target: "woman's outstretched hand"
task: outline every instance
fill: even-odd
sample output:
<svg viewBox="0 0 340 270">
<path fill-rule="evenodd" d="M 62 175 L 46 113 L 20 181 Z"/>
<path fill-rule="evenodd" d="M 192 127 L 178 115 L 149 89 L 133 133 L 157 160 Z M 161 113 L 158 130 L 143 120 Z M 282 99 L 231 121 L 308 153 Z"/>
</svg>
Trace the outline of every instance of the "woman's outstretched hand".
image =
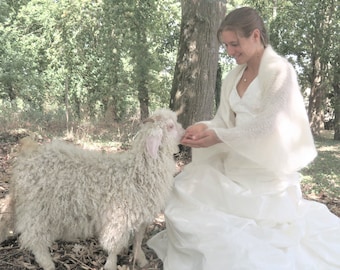
<svg viewBox="0 0 340 270">
<path fill-rule="evenodd" d="M 217 136 L 215 132 L 212 130 L 208 129 L 207 125 L 206 125 L 202 123 L 199 123 L 188 127 L 181 141 L 181 144 L 191 147 L 196 148 L 204 147 L 208 147 L 218 143 L 222 142 Z"/>
</svg>

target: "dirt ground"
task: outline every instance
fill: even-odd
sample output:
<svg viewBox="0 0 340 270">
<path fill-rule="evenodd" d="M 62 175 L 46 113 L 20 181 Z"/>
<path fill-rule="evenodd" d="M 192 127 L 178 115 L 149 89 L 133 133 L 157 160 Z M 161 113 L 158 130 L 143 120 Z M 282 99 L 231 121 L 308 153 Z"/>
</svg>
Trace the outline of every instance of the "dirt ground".
<svg viewBox="0 0 340 270">
<path fill-rule="evenodd" d="M 87 239 L 89 240 L 69 243 L 58 241 L 51 248 L 51 253 L 58 270 L 97 270 L 101 269 L 105 263 L 107 254 L 100 248 L 98 242 L 94 239 Z M 19 139 L 28 135 L 24 132 L 16 133 L 0 133 L 0 210 L 4 204 L 9 187 L 9 181 L 11 173 L 11 161 L 16 153 Z M 40 269 L 36 263 L 32 254 L 28 251 L 20 249 L 17 237 L 13 236 L 4 242 L 0 244 L 0 269 L 5 270 L 9 269 L 13 270 L 30 269 L 35 270 Z M 165 228 L 164 217 L 161 215 L 154 220 L 156 221 L 148 227 L 143 245 L 144 251 L 150 263 L 144 269 L 134 265 L 131 247 L 120 254 L 118 264 L 120 265 L 119 270 L 163 270 L 162 263 L 151 249 L 149 249 L 145 243 L 148 239 Z M 323 201 L 320 197 L 319 201 L 326 203 L 333 212 L 340 216 L 340 209 L 339 205 L 332 202 Z M 179 164 L 181 166 L 186 162 Z"/>
</svg>

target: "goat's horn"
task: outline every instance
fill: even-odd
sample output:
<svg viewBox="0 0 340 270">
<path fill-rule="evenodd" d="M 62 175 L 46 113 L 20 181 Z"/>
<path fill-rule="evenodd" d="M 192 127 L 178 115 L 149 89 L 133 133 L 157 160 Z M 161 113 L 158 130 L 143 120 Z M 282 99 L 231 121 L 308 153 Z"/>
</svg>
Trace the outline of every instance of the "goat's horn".
<svg viewBox="0 0 340 270">
<path fill-rule="evenodd" d="M 184 111 L 184 109 L 185 105 L 183 103 L 180 108 L 175 111 L 176 115 L 177 116 L 181 115 Z"/>
<path fill-rule="evenodd" d="M 149 117 L 150 118 L 145 118 L 147 119 L 143 120 L 143 124 L 150 122 L 150 123 L 154 123 L 155 121 L 155 120 Z"/>
</svg>

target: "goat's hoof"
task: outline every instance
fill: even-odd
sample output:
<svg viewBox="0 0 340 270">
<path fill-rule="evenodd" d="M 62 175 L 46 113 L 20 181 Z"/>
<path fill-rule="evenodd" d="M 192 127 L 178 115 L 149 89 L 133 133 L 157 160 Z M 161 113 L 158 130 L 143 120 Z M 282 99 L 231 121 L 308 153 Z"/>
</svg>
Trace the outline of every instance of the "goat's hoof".
<svg viewBox="0 0 340 270">
<path fill-rule="evenodd" d="M 129 270 L 130 268 L 126 265 L 122 265 L 124 266 L 118 266 L 117 270 Z"/>
<path fill-rule="evenodd" d="M 144 267 L 150 262 L 145 258 L 141 259 L 140 258 L 137 262 L 137 265 L 140 267 Z"/>
</svg>

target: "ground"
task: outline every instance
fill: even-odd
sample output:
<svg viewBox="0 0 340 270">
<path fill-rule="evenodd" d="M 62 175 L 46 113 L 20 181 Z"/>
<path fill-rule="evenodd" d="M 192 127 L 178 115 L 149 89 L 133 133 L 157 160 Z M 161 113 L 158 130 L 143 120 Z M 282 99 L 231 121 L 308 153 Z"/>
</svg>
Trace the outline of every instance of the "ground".
<svg viewBox="0 0 340 270">
<path fill-rule="evenodd" d="M 51 248 L 51 253 L 56 264 L 58 270 L 95 270 L 100 269 L 105 264 L 106 256 L 105 252 L 101 249 L 98 243 L 95 239 L 89 239 L 85 241 L 79 241 L 75 243 L 56 242 Z M 28 135 L 27 133 L 23 131 L 8 133 L 0 133 L 0 208 L 4 202 L 4 199 L 8 193 L 11 170 L 11 161 L 15 156 L 19 139 Z M 40 267 L 34 262 L 34 256 L 28 251 L 20 249 L 17 239 L 14 235 L 0 245 L 0 269 L 5 270 L 10 269 L 14 270 L 29 269 L 36 270 Z M 151 249 L 148 248 L 144 241 L 143 248 L 149 261 L 148 265 L 142 269 L 133 265 L 133 257 L 131 249 L 124 251 L 119 257 L 120 270 L 163 270 L 162 263 Z M 306 178 L 303 187 L 307 198 L 319 201 L 325 203 L 333 213 L 340 216 L 340 203 L 339 198 L 329 196 L 328 193 L 315 193 L 317 187 Z M 148 228 L 146 234 L 145 241 L 157 233 L 165 228 L 164 218 L 161 214 Z M 306 169 L 306 176 L 309 173 L 315 174 L 313 165 Z M 187 161 L 178 159 L 179 165 L 183 165 Z M 331 192 L 336 192 L 332 187 Z M 338 189 L 338 182 L 336 182 L 337 187 Z"/>
</svg>

